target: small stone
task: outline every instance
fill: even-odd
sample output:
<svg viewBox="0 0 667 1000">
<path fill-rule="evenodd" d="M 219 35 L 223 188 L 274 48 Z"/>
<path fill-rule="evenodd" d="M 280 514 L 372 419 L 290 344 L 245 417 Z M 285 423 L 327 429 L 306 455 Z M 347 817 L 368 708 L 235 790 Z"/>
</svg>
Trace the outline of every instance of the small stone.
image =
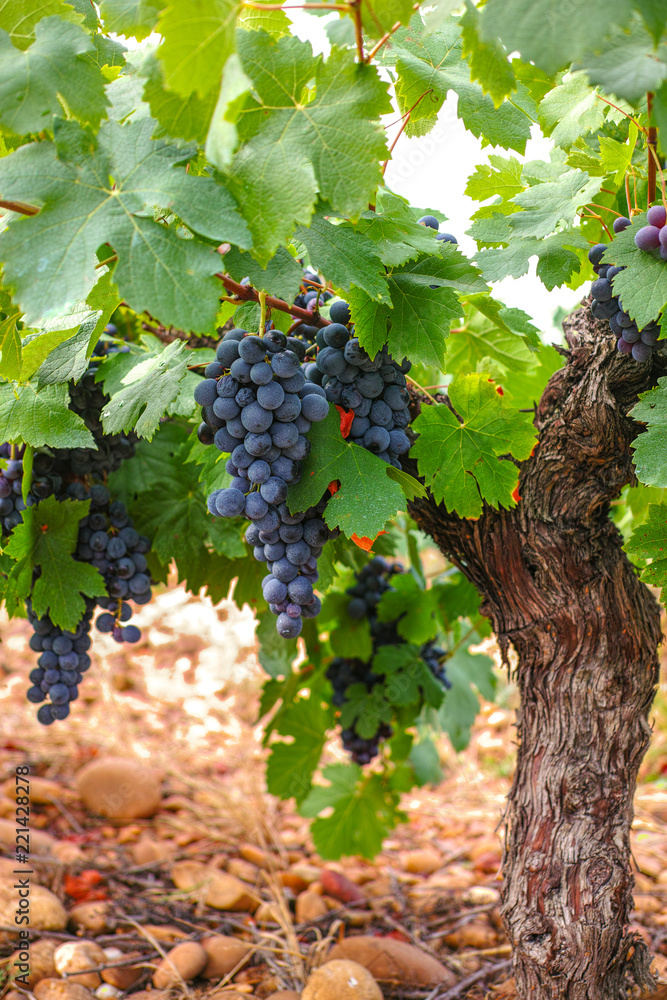
<svg viewBox="0 0 667 1000">
<path fill-rule="evenodd" d="M 107 961 L 104 951 L 95 942 L 87 940 L 82 940 L 74 942 L 67 942 L 59 945 L 54 954 L 54 964 L 57 971 L 61 976 L 67 976 L 68 981 L 74 982 L 94 990 L 100 985 L 102 981 L 99 973 L 86 971 L 98 967 Z"/>
<path fill-rule="evenodd" d="M 104 982 L 94 991 L 94 995 L 100 1000 L 114 1000 L 114 998 L 122 995 L 123 991 L 114 985 Z"/>
<path fill-rule="evenodd" d="M 298 875 L 309 888 L 313 883 L 319 881 L 321 872 L 320 868 L 302 861 L 291 865 L 291 871 Z"/>
<path fill-rule="evenodd" d="M 62 904 L 55 894 L 46 888 L 33 882 L 30 887 L 30 926 L 32 930 L 61 931 L 65 929 L 67 922 L 67 914 Z M 11 879 L 4 877 L 0 882 L 0 924 L 11 926 L 16 926 L 14 921 L 17 902 L 16 888 L 14 888 L 15 878 Z"/>
<path fill-rule="evenodd" d="M 70 841 L 57 841 L 52 848 L 52 854 L 56 859 L 64 864 L 71 865 L 83 861 L 86 857 L 85 853 L 79 845 Z"/>
<path fill-rule="evenodd" d="M 136 864 L 141 865 L 151 862 L 158 862 L 171 860 L 173 858 L 176 848 L 174 844 L 170 842 L 156 840 L 150 833 L 143 833 L 131 849 L 132 855 Z"/>
<path fill-rule="evenodd" d="M 429 875 L 442 868 L 442 856 L 436 851 L 428 848 L 421 850 L 415 850 L 404 852 L 399 856 L 401 865 L 405 871 L 412 874 L 425 875 Z"/>
<path fill-rule="evenodd" d="M 57 971 L 54 964 L 54 955 L 59 943 L 46 937 L 30 943 L 29 949 L 19 949 L 12 954 L 8 960 L 8 969 L 13 977 L 21 977 L 23 984 L 27 984 L 31 990 L 40 980 L 57 976 Z M 26 956 L 27 962 L 21 957 Z"/>
<path fill-rule="evenodd" d="M 318 919 L 328 912 L 327 904 L 321 895 L 307 890 L 300 893 L 297 897 L 295 907 L 296 922 L 300 924 Z"/>
<path fill-rule="evenodd" d="M 41 805 L 51 804 L 55 801 L 71 801 L 73 797 L 72 793 L 53 780 L 37 776 L 30 776 L 28 793 L 31 803 Z M 15 802 L 16 798 L 26 794 L 26 784 L 20 782 L 15 778 L 10 778 L 2 784 L 2 791 L 7 798 Z"/>
<path fill-rule="evenodd" d="M 35 997 L 39 1000 L 93 1000 L 93 993 L 88 989 L 80 984 L 66 980 L 55 978 L 47 978 L 41 980 L 35 987 L 33 991 Z"/>
<path fill-rule="evenodd" d="M 307 981 L 301 996 L 301 1000 L 383 1000 L 383 995 L 374 977 L 367 969 L 355 962 L 347 960 L 335 960 L 327 962 L 312 973 Z"/>
<path fill-rule="evenodd" d="M 471 886 L 462 896 L 463 901 L 467 904 L 475 906 L 497 904 L 500 900 L 500 893 L 495 888 L 484 886 Z"/>
<path fill-rule="evenodd" d="M 264 1000 L 300 1000 L 300 994 L 293 990 L 280 990 L 270 993 Z"/>
<path fill-rule="evenodd" d="M 92 935 L 104 934 L 113 928 L 113 922 L 110 913 L 110 904 L 105 900 L 95 900 L 88 902 L 80 903 L 71 908 L 69 912 L 69 922 L 74 929 Z"/>
<path fill-rule="evenodd" d="M 240 858 L 232 858 L 227 865 L 227 872 L 232 875 L 242 880 L 254 885 L 258 883 L 260 870 L 257 866 Z"/>
<path fill-rule="evenodd" d="M 348 958 L 372 970 L 377 980 L 424 988 L 431 988 L 437 984 L 452 986 L 457 982 L 454 974 L 435 958 L 411 944 L 388 937 L 376 937 L 369 935 L 361 935 L 346 938 L 333 947 L 329 953 L 330 959 Z"/>
<path fill-rule="evenodd" d="M 138 991 L 132 994 L 132 1000 L 166 1000 L 169 991 L 152 989 L 153 990 L 144 990 Z"/>
<path fill-rule="evenodd" d="M 198 977 L 205 967 L 208 961 L 207 953 L 201 945 L 191 940 L 175 946 L 160 962 L 152 978 L 153 985 L 157 988 L 164 989 L 179 984 L 181 980 L 186 982 Z"/>
<path fill-rule="evenodd" d="M 121 991 L 127 991 L 139 979 L 145 970 L 141 966 L 125 965 L 106 969 L 100 973 L 104 982 L 111 985 Z M 142 960 L 142 953 L 138 951 L 125 953 L 122 957 L 123 961 L 134 957 L 138 960 Z M 112 959 L 108 954 L 105 948 L 105 953 L 106 961 L 118 961 L 119 958 Z"/>
<path fill-rule="evenodd" d="M 269 854 L 256 846 L 251 844 L 246 843 L 239 846 L 239 853 L 242 859 L 251 863 L 260 868 L 267 870 L 275 866 Z"/>
<path fill-rule="evenodd" d="M 280 924 L 280 917 L 277 908 L 274 903 L 261 902 L 254 914 L 255 923 L 262 924 L 271 923 Z"/>
<path fill-rule="evenodd" d="M 142 930 L 146 932 L 146 935 L 153 938 L 160 943 L 172 944 L 187 938 L 188 936 L 184 931 L 172 925 L 154 925 L 146 924 L 142 926 Z"/>
<path fill-rule="evenodd" d="M 177 887 L 185 892 L 191 892 L 211 907 L 222 910 L 253 912 L 259 906 L 260 899 L 248 889 L 248 885 L 234 876 L 197 862 L 183 861 L 172 866 L 171 877 Z"/>
<path fill-rule="evenodd" d="M 207 954 L 207 963 L 201 975 L 207 979 L 220 979 L 236 970 L 240 970 L 241 966 L 246 962 L 252 953 L 251 946 L 235 938 L 217 934 L 202 938 L 201 945 Z"/>
<path fill-rule="evenodd" d="M 161 799 L 161 778 L 157 772 L 142 761 L 114 756 L 104 756 L 94 760 L 80 769 L 76 776 L 76 787 L 87 808 L 99 815 L 115 820 L 130 820 L 153 816 L 159 808 Z"/>
<path fill-rule="evenodd" d="M 53 846 L 57 843 L 56 838 L 41 830 L 31 827 L 30 832 L 30 842 L 31 852 L 37 854 L 51 854 Z M 14 849 L 16 848 L 16 823 L 14 819 L 6 819 L 4 818 L 0 820 L 0 843 Z M 12 813 L 17 808 L 12 802 Z"/>
<path fill-rule="evenodd" d="M 497 943 L 497 934 L 482 917 L 471 921 L 449 934 L 445 935 L 443 939 L 447 946 L 456 950 L 461 949 L 484 949 L 494 947 Z"/>
</svg>

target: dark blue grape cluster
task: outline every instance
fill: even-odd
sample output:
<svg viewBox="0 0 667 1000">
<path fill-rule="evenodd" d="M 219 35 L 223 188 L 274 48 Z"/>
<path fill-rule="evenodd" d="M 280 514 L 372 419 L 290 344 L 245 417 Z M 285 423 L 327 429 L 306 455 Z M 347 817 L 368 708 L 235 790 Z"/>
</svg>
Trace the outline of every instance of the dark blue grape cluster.
<svg viewBox="0 0 667 1000">
<path fill-rule="evenodd" d="M 372 358 L 360 344 L 350 323 L 350 306 L 340 299 L 330 307 L 331 324 L 319 330 L 315 339 L 319 349 L 316 360 L 305 367 L 305 376 L 324 388 L 328 400 L 355 414 L 350 429 L 350 440 L 401 470 L 400 456 L 409 452 L 410 442 L 405 432 L 410 422 L 406 375 L 412 366 L 406 357 L 400 364 L 392 359 L 386 347 Z"/>
<path fill-rule="evenodd" d="M 398 645 L 404 642 L 397 630 L 398 619 L 387 622 L 380 621 L 375 610 L 383 594 L 392 589 L 389 578 L 395 574 L 406 572 L 399 562 L 390 562 L 377 555 L 355 575 L 355 584 L 346 590 L 350 598 L 347 608 L 348 615 L 354 620 L 368 618 L 373 646 L 373 653 L 368 661 L 352 658 L 335 657 L 328 668 L 326 675 L 332 684 L 333 690 L 332 705 L 341 708 L 347 700 L 347 690 L 354 684 L 364 684 L 370 693 L 375 685 L 384 683 L 384 678 L 374 673 L 371 667 L 372 656 L 384 645 Z M 344 728 L 341 733 L 344 748 L 348 751 L 355 762 L 361 765 L 369 763 L 378 753 L 380 743 L 392 736 L 392 728 L 382 721 L 373 737 L 361 737 L 354 726 Z M 451 688 L 444 666 L 446 652 L 430 641 L 423 645 L 420 652 L 422 658 L 436 679 L 446 688 Z"/>
<path fill-rule="evenodd" d="M 216 351 L 217 360 L 206 367 L 205 377 L 195 389 L 195 400 L 202 408 L 203 421 L 198 430 L 199 440 L 231 455 L 225 469 L 233 477 L 230 487 L 216 490 L 207 498 L 208 509 L 215 517 L 245 517 L 252 522 L 245 535 L 257 560 L 266 563 L 269 571 L 263 582 L 264 595 L 277 619 L 277 632 L 286 639 L 300 635 L 303 617 L 315 617 L 321 605 L 312 587 L 317 580 L 317 560 L 326 541 L 335 534 L 319 516 L 324 508 L 292 515 L 285 504 L 289 487 L 301 478 L 301 463 L 311 450 L 307 435 L 313 422 L 324 420 L 329 408 L 323 388 L 307 380 L 300 364 L 306 350 L 300 342 L 298 350 L 282 332 L 270 329 L 262 338 L 236 328 L 225 334 Z"/>
<path fill-rule="evenodd" d="M 88 652 L 91 646 L 90 629 L 95 606 L 95 599 L 86 599 L 86 610 L 75 632 L 66 632 L 52 623 L 48 615 L 40 618 L 36 615 L 29 599 L 26 603 L 28 619 L 34 630 L 29 647 L 39 653 L 38 666 L 30 672 L 31 687 L 27 690 L 27 700 L 33 704 L 40 704 L 37 714 L 38 721 L 45 726 L 57 720 L 64 720 L 70 713 L 70 704 L 78 698 L 78 687 L 92 662 Z"/>
<path fill-rule="evenodd" d="M 596 319 L 608 321 L 610 328 L 617 338 L 617 348 L 620 353 L 632 356 L 635 361 L 644 362 L 649 360 L 656 346 L 660 331 L 658 323 L 654 321 L 639 330 L 638 326 L 624 309 L 621 300 L 613 291 L 613 278 L 625 268 L 602 263 L 602 257 L 609 245 L 600 242 L 589 249 L 588 257 L 598 278 L 592 283 L 591 290 L 592 298 L 591 309 Z M 631 225 L 630 220 L 625 217 L 618 217 L 613 224 L 616 234 Z"/>
<path fill-rule="evenodd" d="M 3 442 L 0 446 L 0 459 L 5 460 L 5 467 L 0 470 L 0 522 L 3 535 L 9 535 L 16 526 L 22 522 L 22 512 L 27 505 L 22 496 L 23 478 L 23 462 L 24 446 L 20 447 Z"/>
</svg>

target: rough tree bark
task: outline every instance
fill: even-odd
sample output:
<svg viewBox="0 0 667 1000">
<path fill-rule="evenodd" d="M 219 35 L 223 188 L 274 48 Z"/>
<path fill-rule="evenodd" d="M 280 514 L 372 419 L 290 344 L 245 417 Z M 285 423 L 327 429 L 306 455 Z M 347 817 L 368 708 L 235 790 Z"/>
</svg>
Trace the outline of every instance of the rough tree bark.
<svg viewBox="0 0 667 1000">
<path fill-rule="evenodd" d="M 513 951 L 518 996 L 523 1000 L 613 1000 L 626 996 L 630 974 L 641 988 L 652 986 L 649 949 L 628 928 L 634 880 L 630 867 L 630 832 L 637 773 L 651 736 L 647 719 L 658 681 L 659 608 L 622 551 L 620 534 L 609 518 L 609 504 L 633 478 L 630 444 L 640 429 L 627 415 L 639 393 L 651 387 L 667 368 L 664 355 L 654 355 L 653 363 L 638 364 L 618 354 L 607 324 L 595 322 L 586 304 L 567 320 L 568 363 L 550 379 L 535 414 L 540 443 L 520 468 L 520 504 L 513 510 L 486 509 L 479 521 L 460 520 L 429 499 L 411 504 L 411 515 L 477 587 L 504 654 L 510 642 L 517 653 L 516 677 L 520 690 L 517 765 L 506 813 L 502 913 Z"/>
</svg>

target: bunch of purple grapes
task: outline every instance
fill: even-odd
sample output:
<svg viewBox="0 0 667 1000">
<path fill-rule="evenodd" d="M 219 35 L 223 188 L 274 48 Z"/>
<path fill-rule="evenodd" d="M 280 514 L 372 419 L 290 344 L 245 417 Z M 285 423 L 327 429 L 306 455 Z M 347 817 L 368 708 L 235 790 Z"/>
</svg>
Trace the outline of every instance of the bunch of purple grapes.
<svg viewBox="0 0 667 1000">
<path fill-rule="evenodd" d="M 300 363 L 305 356 L 305 346 L 272 329 L 262 337 L 235 328 L 225 334 L 216 351 L 217 359 L 205 368 L 205 377 L 195 389 L 195 401 L 202 406 L 203 421 L 197 434 L 202 443 L 215 445 L 221 452 L 231 454 L 225 469 L 233 477 L 230 487 L 216 490 L 207 498 L 208 509 L 215 517 L 245 517 L 252 522 L 245 534 L 256 559 L 267 564 L 268 573 L 263 580 L 263 594 L 277 618 L 276 629 L 284 639 L 299 636 L 305 618 L 315 618 L 322 606 L 312 587 L 318 578 L 317 560 L 326 541 L 335 535 L 321 518 L 327 499 L 305 512 L 290 514 L 286 502 L 289 487 L 301 479 L 301 462 L 311 450 L 307 436 L 312 424 L 326 418 L 329 408 L 323 388 L 307 380 Z"/>
<path fill-rule="evenodd" d="M 55 721 L 65 719 L 70 713 L 70 704 L 78 698 L 78 687 L 91 664 L 91 660 L 88 651 L 91 645 L 90 632 L 91 623 L 96 601 L 86 597 L 86 610 L 75 631 L 67 632 L 54 624 L 48 616 L 40 617 L 34 612 L 30 599 L 26 603 L 28 619 L 34 630 L 29 647 L 39 653 L 38 664 L 29 675 L 32 686 L 27 690 L 27 700 L 33 704 L 40 704 L 37 714 L 38 721 L 44 725 L 49 725 Z"/>
<path fill-rule="evenodd" d="M 588 258 L 598 276 L 591 286 L 592 301 L 591 308 L 595 318 L 608 321 L 611 329 L 617 338 L 617 348 L 620 353 L 632 356 L 635 361 L 642 362 L 649 360 L 657 343 L 660 331 L 658 323 L 654 321 L 640 329 L 623 307 L 621 300 L 613 291 L 613 278 L 625 268 L 602 263 L 602 257 L 609 245 L 600 242 L 589 249 Z M 619 233 L 632 224 L 627 217 L 619 217 L 614 222 L 614 232 Z"/>
<path fill-rule="evenodd" d="M 647 214 L 647 225 L 639 229 L 635 236 L 635 245 L 641 250 L 647 252 L 658 250 L 659 255 L 663 260 L 667 260 L 667 211 L 663 204 L 650 207 Z"/>
<path fill-rule="evenodd" d="M 23 461 L 24 447 L 3 443 L 0 447 L 0 459 L 5 460 L 5 467 L 0 470 L 0 521 L 3 536 L 9 535 L 16 526 L 22 522 L 22 512 L 27 505 L 22 496 L 23 478 Z"/>
<path fill-rule="evenodd" d="M 387 645 L 395 646 L 404 642 L 397 629 L 399 618 L 388 622 L 380 621 L 377 616 L 377 606 L 383 594 L 393 589 L 389 581 L 390 576 L 406 572 L 400 563 L 388 561 L 377 555 L 355 575 L 355 583 L 346 592 L 350 598 L 347 608 L 348 615 L 354 620 L 368 618 L 373 646 L 371 658 L 367 661 L 356 658 L 335 657 L 327 669 L 326 675 L 332 684 L 333 690 L 332 705 L 342 707 L 348 699 L 347 692 L 352 685 L 363 684 L 369 693 L 376 685 L 384 683 L 384 678 L 372 672 L 372 658 L 380 647 Z M 378 753 L 380 743 L 392 736 L 392 727 L 384 722 L 379 723 L 377 730 L 371 737 L 363 737 L 357 732 L 356 723 L 343 729 L 341 733 L 343 745 L 355 762 L 361 765 L 369 763 Z M 436 679 L 446 688 L 451 688 L 443 663 L 447 653 L 430 641 L 421 646 L 420 655 Z"/>
<path fill-rule="evenodd" d="M 401 470 L 400 456 L 409 452 L 410 442 L 404 430 L 410 424 L 409 395 L 405 376 L 412 365 L 406 358 L 399 364 L 391 357 L 386 346 L 372 358 L 360 344 L 350 323 L 351 314 L 349 304 L 341 300 L 331 304 L 330 313 L 331 323 L 317 332 L 316 342 L 319 348 L 316 359 L 305 367 L 306 376 L 323 387 L 328 400 L 355 414 L 349 431 L 351 440 Z"/>
</svg>

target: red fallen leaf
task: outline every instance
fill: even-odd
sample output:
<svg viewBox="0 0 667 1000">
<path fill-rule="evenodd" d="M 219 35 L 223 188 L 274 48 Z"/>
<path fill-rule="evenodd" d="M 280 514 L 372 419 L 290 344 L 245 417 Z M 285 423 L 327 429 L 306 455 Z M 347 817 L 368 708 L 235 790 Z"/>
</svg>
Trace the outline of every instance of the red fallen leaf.
<svg viewBox="0 0 667 1000">
<path fill-rule="evenodd" d="M 387 938 L 392 938 L 396 940 L 405 942 L 411 944 L 410 939 L 407 935 L 400 931 L 396 930 L 392 930 L 387 934 L 383 936 Z"/>
<path fill-rule="evenodd" d="M 340 428 L 342 437 L 345 439 L 349 436 L 351 425 L 354 419 L 355 415 L 353 411 L 347 411 L 337 404 L 336 407 L 340 415 Z"/>
<path fill-rule="evenodd" d="M 87 902 L 97 900 L 103 900 L 109 897 L 105 888 L 95 888 L 95 886 L 99 886 L 104 880 L 102 875 L 96 870 L 84 870 L 78 875 L 74 875 L 66 874 L 64 880 L 64 888 L 66 893 L 78 902 Z"/>
<path fill-rule="evenodd" d="M 332 497 L 340 488 L 340 482 L 336 480 L 329 483 L 327 489 Z"/>
<path fill-rule="evenodd" d="M 518 503 L 521 499 L 519 492 L 519 488 L 518 483 L 517 485 L 512 492 L 511 497 Z"/>
<path fill-rule="evenodd" d="M 323 869 L 320 876 L 320 881 L 326 894 L 344 903 L 351 903 L 364 901 L 366 897 L 364 892 L 344 874 L 328 869 Z"/>
<path fill-rule="evenodd" d="M 386 531 L 381 531 L 372 539 L 365 536 L 360 537 L 355 533 L 351 536 L 351 540 L 359 547 L 368 553 L 377 539 L 381 535 L 386 534 Z"/>
</svg>

